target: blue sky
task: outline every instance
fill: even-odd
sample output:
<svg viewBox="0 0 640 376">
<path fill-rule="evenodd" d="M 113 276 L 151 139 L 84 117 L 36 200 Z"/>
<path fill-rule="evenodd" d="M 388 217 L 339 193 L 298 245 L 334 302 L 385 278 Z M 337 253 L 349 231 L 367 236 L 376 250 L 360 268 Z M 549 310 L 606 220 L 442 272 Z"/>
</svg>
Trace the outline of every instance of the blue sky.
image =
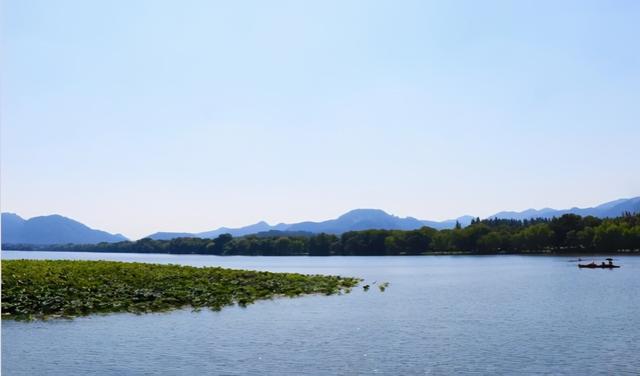
<svg viewBox="0 0 640 376">
<path fill-rule="evenodd" d="M 2 91 L 0 120 L 2 125 L 2 209 L 27 217 L 58 212 L 95 227 L 137 238 L 158 230 L 203 231 L 223 225 L 239 226 L 262 220 L 282 222 L 329 219 L 356 207 L 380 208 L 397 215 L 439 220 L 466 214 L 485 216 L 504 209 L 583 206 L 640 194 L 640 22 L 640 1 L 239 1 L 47 1 L 9 0 L 2 2 Z"/>
</svg>

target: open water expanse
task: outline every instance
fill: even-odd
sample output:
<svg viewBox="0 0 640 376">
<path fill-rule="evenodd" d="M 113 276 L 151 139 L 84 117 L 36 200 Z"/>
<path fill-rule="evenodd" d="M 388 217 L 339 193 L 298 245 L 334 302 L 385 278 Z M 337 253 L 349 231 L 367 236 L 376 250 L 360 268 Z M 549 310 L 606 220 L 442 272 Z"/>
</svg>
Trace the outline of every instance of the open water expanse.
<svg viewBox="0 0 640 376">
<path fill-rule="evenodd" d="M 28 252 L 2 251 L 3 259 L 31 258 L 44 259 L 97 259 L 209 266 L 314 274 L 334 274 L 364 278 L 367 283 L 389 281 L 391 286 L 382 294 L 374 284 L 368 293 L 359 288 L 346 295 L 287 298 L 259 302 L 246 308 L 228 307 L 219 312 L 182 310 L 142 315 L 124 314 L 97 315 L 74 319 L 27 322 L 2 321 L 2 375 L 308 375 L 507 374 L 640 374 L 640 257 L 615 257 L 622 268 L 614 270 L 581 270 L 567 257 L 527 256 L 309 257 L 268 257 Z"/>
</svg>

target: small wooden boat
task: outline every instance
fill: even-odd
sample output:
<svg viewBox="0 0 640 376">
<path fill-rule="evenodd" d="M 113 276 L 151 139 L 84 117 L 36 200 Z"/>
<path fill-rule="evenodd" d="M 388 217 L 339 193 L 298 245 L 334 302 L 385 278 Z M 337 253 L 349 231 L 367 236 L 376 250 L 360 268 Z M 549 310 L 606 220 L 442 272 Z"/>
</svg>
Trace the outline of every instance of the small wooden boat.
<svg viewBox="0 0 640 376">
<path fill-rule="evenodd" d="M 590 269 L 600 268 L 607 269 L 620 268 L 620 266 L 611 264 L 597 264 L 593 262 L 589 264 L 578 264 L 578 267 L 581 268 L 592 268 Z"/>
</svg>

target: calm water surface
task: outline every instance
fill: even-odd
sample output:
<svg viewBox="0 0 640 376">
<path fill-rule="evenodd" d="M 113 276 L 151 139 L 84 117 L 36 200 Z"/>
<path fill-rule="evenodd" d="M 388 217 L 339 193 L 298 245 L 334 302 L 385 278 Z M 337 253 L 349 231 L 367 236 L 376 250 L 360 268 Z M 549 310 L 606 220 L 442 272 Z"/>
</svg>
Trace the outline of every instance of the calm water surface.
<svg viewBox="0 0 640 376">
<path fill-rule="evenodd" d="M 2 251 L 2 258 L 75 259 L 99 259 L 225 267 L 284 272 L 335 274 L 365 278 L 367 282 L 388 281 L 392 284 L 384 294 L 373 288 L 368 293 L 356 288 L 351 294 L 339 296 L 315 296 L 259 302 L 246 308 L 230 307 L 219 312 L 182 310 L 165 313 L 139 315 L 125 314 L 97 315 L 71 320 L 28 322 L 2 321 L 2 375 L 185 375 L 208 374 L 214 375 L 455 374 L 640 374 L 640 257 L 618 257 L 616 262 L 624 266 L 617 270 L 580 270 L 565 257 L 504 256 L 370 257 L 234 257 L 122 254 L 19 252 Z"/>
</svg>

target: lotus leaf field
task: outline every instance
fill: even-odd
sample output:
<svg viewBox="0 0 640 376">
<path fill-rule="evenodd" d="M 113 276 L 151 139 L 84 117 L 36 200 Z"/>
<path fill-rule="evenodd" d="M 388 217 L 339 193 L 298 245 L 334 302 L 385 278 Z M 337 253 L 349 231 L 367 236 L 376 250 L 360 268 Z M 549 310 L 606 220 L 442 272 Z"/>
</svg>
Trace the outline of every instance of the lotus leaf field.
<svg viewBox="0 0 640 376">
<path fill-rule="evenodd" d="M 2 265 L 2 317 L 16 319 L 37 319 L 55 317 L 71 317 L 99 313 L 122 312 L 140 313 L 169 310 L 182 307 L 203 308 L 218 310 L 225 306 L 236 304 L 245 306 L 259 300 L 282 296 L 293 297 L 311 294 L 329 295 L 348 292 L 359 283 L 360 279 L 330 276 L 236 270 L 213 267 L 197 267 L 173 265 L 100 261 L 34 260 L 3 260 Z"/>
</svg>

